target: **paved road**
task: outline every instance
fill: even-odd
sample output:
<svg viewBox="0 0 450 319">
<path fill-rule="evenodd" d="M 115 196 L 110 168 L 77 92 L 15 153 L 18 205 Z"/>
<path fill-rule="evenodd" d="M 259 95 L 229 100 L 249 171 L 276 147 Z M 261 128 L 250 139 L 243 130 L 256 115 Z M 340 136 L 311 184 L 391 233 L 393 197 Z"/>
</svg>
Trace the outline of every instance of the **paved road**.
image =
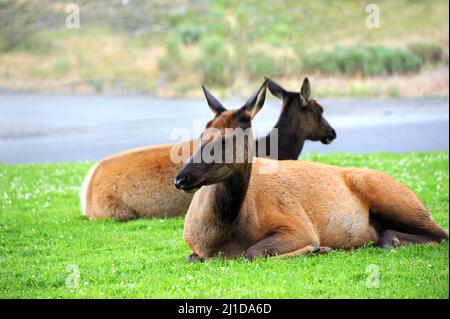
<svg viewBox="0 0 450 319">
<path fill-rule="evenodd" d="M 171 142 L 171 135 L 183 129 L 188 133 L 201 129 L 206 121 L 211 118 L 211 113 L 203 100 L 165 100 L 139 96 L 66 96 L 14 94 L 0 94 L 0 162 L 11 163 L 73 161 L 100 159 L 116 152 L 134 147 L 162 143 Z M 449 151 L 449 110 L 447 98 L 425 98 L 419 99 L 370 100 L 369 99 L 345 100 L 324 99 L 319 101 L 324 106 L 326 117 L 338 133 L 338 138 L 332 145 L 326 146 L 319 143 L 307 143 L 303 152 L 378 152 Z M 254 125 L 258 137 L 264 134 L 274 125 L 279 114 L 280 106 L 278 100 L 269 98 L 262 112 L 256 117 Z M 229 101 L 224 105 L 239 106 L 243 101 Z"/>
</svg>

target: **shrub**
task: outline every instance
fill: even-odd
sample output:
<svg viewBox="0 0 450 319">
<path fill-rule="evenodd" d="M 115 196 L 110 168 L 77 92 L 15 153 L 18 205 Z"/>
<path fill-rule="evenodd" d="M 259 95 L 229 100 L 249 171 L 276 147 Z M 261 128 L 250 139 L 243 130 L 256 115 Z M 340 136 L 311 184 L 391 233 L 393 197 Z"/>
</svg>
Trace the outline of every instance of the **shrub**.
<svg viewBox="0 0 450 319">
<path fill-rule="evenodd" d="M 358 46 L 340 47 L 338 46 L 333 49 L 328 51 L 322 50 L 310 53 L 305 56 L 303 60 L 303 69 L 306 71 L 313 71 L 328 74 L 334 74 L 357 75 L 369 76 L 398 73 L 401 74 L 419 72 L 422 65 L 421 58 L 411 51 L 406 49 L 385 47 L 381 46 Z"/>
<path fill-rule="evenodd" d="M 225 46 L 222 38 L 214 36 L 201 38 L 200 45 L 200 56 L 196 64 L 201 72 L 202 72 L 203 80 L 207 83 L 219 85 L 228 85 L 234 77 L 237 68 L 235 59 L 231 55 Z"/>
<path fill-rule="evenodd" d="M 318 52 L 306 55 L 303 60 L 303 68 L 308 71 L 318 71 L 322 73 L 329 74 L 334 74 L 339 73 L 339 67 L 336 59 L 331 59 L 332 53 L 325 51 L 318 51 Z"/>
<path fill-rule="evenodd" d="M 161 70 L 167 74 L 172 78 L 176 77 L 178 75 L 178 71 L 181 67 L 181 62 L 182 58 L 178 42 L 176 38 L 170 37 L 165 43 L 165 54 L 158 59 L 158 65 Z"/>
<path fill-rule="evenodd" d="M 35 13 L 34 9 L 30 3 L 26 2 L 21 3 L 16 1 L 7 0 L 0 2 L 0 51 L 9 51 L 20 48 L 24 48 L 28 49 L 36 44 L 35 33 L 36 33 L 35 18 Z"/>
<path fill-rule="evenodd" d="M 281 58 L 274 57 L 263 52 L 252 52 L 246 56 L 245 65 L 245 70 L 249 73 L 250 77 L 254 79 L 258 79 L 264 76 L 272 76 L 286 74 L 287 72 L 286 68 Z"/>
<path fill-rule="evenodd" d="M 196 43 L 200 40 L 202 33 L 202 31 L 201 27 L 194 25 L 190 25 L 192 26 L 183 26 L 179 28 L 177 32 L 179 33 L 183 43 L 186 45 L 190 45 L 191 44 Z"/>
<path fill-rule="evenodd" d="M 409 50 L 413 52 L 422 59 L 423 63 L 428 64 L 436 64 L 442 61 L 443 53 L 443 51 L 440 45 L 431 43 L 414 43 L 408 46 Z"/>
</svg>

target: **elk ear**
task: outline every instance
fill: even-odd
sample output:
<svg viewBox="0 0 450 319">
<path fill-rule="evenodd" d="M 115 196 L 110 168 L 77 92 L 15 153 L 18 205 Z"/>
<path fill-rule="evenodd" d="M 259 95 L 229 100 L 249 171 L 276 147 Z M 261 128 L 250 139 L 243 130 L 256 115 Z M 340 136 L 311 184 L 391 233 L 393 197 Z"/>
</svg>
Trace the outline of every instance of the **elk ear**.
<svg viewBox="0 0 450 319">
<path fill-rule="evenodd" d="M 311 92 L 310 83 L 308 78 L 306 76 L 301 87 L 300 94 L 301 98 L 302 106 L 306 106 L 310 98 Z"/>
<path fill-rule="evenodd" d="M 218 115 L 227 110 L 211 93 L 210 93 L 206 87 L 207 86 L 202 85 L 202 88 L 208 104 L 213 113 L 217 116 Z"/>
<path fill-rule="evenodd" d="M 260 111 L 264 104 L 266 96 L 266 92 L 269 80 L 270 79 L 266 78 L 259 90 L 250 97 L 247 101 L 243 107 L 245 113 L 249 115 L 251 119 Z"/>
<path fill-rule="evenodd" d="M 278 84 L 272 80 L 270 78 L 268 85 L 269 90 L 271 93 L 273 95 L 282 100 L 286 95 L 287 91 Z"/>
</svg>

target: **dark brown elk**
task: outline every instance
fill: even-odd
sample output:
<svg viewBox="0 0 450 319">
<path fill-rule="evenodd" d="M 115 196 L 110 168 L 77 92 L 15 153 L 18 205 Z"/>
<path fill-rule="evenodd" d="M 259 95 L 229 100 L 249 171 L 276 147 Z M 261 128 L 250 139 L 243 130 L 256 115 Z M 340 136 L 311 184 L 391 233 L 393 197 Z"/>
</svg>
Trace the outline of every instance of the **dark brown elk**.
<svg viewBox="0 0 450 319">
<path fill-rule="evenodd" d="M 276 161 L 269 159 L 257 159 L 252 163 L 253 144 L 249 135 L 240 145 L 233 131 L 225 128 L 238 128 L 246 132 L 251 128 L 252 119 L 264 104 L 266 82 L 256 96 L 239 109 L 229 111 L 224 108 L 216 112 L 202 136 L 201 144 L 191 158 L 182 168 L 174 181 L 176 187 L 184 191 L 196 191 L 185 218 L 184 237 L 192 253 L 188 260 L 204 259 L 220 255 L 226 258 L 234 258 L 242 255 L 246 258 L 273 256 L 292 256 L 309 253 L 325 253 L 333 249 L 350 249 L 372 242 L 379 246 L 390 247 L 420 243 L 433 243 L 448 239 L 448 233 L 434 222 L 428 210 L 414 193 L 404 185 L 384 173 L 369 169 L 345 168 L 305 161 Z M 233 154 L 216 161 L 207 163 L 202 160 L 205 149 L 212 149 L 220 149 L 220 154 Z M 272 174 L 263 173 L 263 168 L 268 165 L 278 167 Z M 306 108 L 317 108 L 315 101 L 308 99 Z M 205 133 L 212 129 L 221 133 L 212 136 Z M 237 158 L 246 160 L 237 162 Z"/>
<path fill-rule="evenodd" d="M 267 85 L 271 93 L 282 101 L 282 112 L 274 128 L 278 130 L 278 154 L 277 159 L 282 160 L 297 159 L 302 150 L 306 140 L 315 141 L 319 141 L 325 144 L 330 144 L 336 137 L 336 131 L 330 126 L 328 122 L 323 116 L 324 108 L 314 100 L 310 98 L 311 94 L 310 81 L 305 77 L 300 92 L 291 92 L 287 91 L 271 79 Z M 258 140 L 257 147 L 265 140 L 266 145 L 270 146 L 270 134 L 265 137 Z M 267 157 L 257 151 L 258 157 L 265 157 L 274 158 L 268 154 Z M 314 107 L 309 106 L 308 101 L 313 104 Z M 265 148 L 270 150 L 270 147 Z"/>
<path fill-rule="evenodd" d="M 135 149 L 117 154 L 107 158 L 96 164 L 86 176 L 80 195 L 83 215 L 93 219 L 112 218 L 118 220 L 126 220 L 144 217 L 171 217 L 185 214 L 189 206 L 193 195 L 177 191 L 173 186 L 173 178 L 184 163 L 191 156 L 195 144 L 193 140 L 176 145 L 182 149 L 185 145 L 189 150 L 180 163 L 174 163 L 171 159 L 171 151 L 174 145 L 170 144 L 152 146 Z M 282 110 L 276 126 L 280 137 L 278 151 L 280 159 L 297 159 L 306 139 L 319 140 L 325 143 L 331 142 L 336 136 L 334 129 L 328 124 L 321 114 L 322 110 L 320 106 L 313 108 L 307 108 L 302 101 L 309 100 L 310 84 L 306 78 L 302 87 L 302 94 L 286 92 L 273 82 L 271 84 L 274 94 L 282 98 L 283 102 Z M 204 91 L 209 107 L 219 110 L 224 106 L 204 87 Z M 269 135 L 260 140 L 258 144 L 270 141 Z M 276 152 L 264 156 L 273 156 Z M 270 150 L 270 145 L 265 149 Z"/>
</svg>

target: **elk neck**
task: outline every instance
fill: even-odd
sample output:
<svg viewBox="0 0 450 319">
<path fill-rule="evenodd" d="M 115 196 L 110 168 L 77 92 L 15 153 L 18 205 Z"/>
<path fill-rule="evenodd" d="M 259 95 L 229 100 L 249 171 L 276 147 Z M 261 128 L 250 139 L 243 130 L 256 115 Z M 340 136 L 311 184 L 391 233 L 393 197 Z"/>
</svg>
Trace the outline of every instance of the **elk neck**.
<svg viewBox="0 0 450 319">
<path fill-rule="evenodd" d="M 275 126 L 267 136 L 258 139 L 257 144 L 257 150 L 260 143 L 266 143 L 266 153 L 269 153 L 270 149 L 270 136 L 277 128 L 278 132 L 278 158 L 274 158 L 273 154 L 268 154 L 267 157 L 280 160 L 298 159 L 304 145 L 304 143 L 307 138 L 303 132 L 303 130 L 298 123 L 300 122 L 295 119 L 300 116 L 288 103 L 284 103 L 283 109 Z"/>
<path fill-rule="evenodd" d="M 252 165 L 251 163 L 245 163 L 243 164 L 231 164 L 234 165 L 243 165 L 233 175 L 226 180 L 217 184 L 213 185 L 214 189 L 213 196 L 213 209 L 220 223 L 226 225 L 232 224 L 238 216 L 247 193 L 251 175 Z"/>
</svg>

